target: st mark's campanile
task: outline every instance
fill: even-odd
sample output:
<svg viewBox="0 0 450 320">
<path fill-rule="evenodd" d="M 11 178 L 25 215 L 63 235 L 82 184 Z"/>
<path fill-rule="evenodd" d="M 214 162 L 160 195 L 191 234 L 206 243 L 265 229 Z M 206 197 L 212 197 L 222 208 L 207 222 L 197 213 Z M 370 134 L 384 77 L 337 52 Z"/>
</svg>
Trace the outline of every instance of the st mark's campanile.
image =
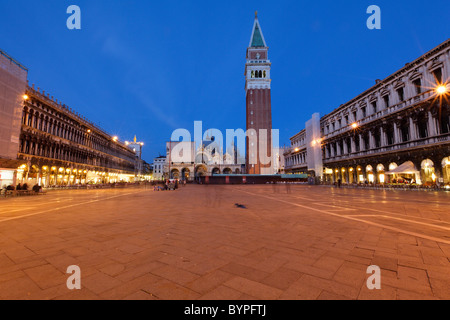
<svg viewBox="0 0 450 320">
<path fill-rule="evenodd" d="M 255 13 L 255 18 L 249 46 L 247 50 L 245 74 L 246 80 L 245 88 L 246 92 L 246 124 L 248 135 L 246 143 L 246 168 L 248 174 L 273 174 L 272 165 L 272 142 L 271 133 L 272 125 L 271 102 L 271 81 L 270 74 L 271 64 L 268 58 L 268 49 L 258 20 L 257 13 Z"/>
</svg>

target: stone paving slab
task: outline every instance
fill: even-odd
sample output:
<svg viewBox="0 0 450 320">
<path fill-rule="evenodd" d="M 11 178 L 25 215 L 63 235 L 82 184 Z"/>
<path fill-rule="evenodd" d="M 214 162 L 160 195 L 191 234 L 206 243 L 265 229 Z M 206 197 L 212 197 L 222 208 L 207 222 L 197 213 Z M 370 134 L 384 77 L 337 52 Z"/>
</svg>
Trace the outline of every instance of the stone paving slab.
<svg viewBox="0 0 450 320">
<path fill-rule="evenodd" d="M 188 299 L 217 300 L 276 299 L 287 300 L 406 299 L 450 299 L 450 193 L 421 193 L 420 199 L 415 192 L 397 191 L 345 189 L 308 186 L 291 186 L 290 193 L 282 186 L 249 185 L 245 186 L 206 186 L 190 185 L 173 192 L 155 192 L 149 189 L 78 190 L 49 192 L 46 196 L 29 199 L 12 198 L 0 201 L 0 299 L 77 300 L 84 299 L 169 300 Z M 81 268 L 81 290 L 69 290 L 66 285 L 67 267 L 75 264 Z M 368 290 L 366 282 L 369 276 L 366 269 L 373 264 L 381 268 L 381 290 Z M 235 203 L 245 204 L 246 209 L 236 208 Z"/>
</svg>

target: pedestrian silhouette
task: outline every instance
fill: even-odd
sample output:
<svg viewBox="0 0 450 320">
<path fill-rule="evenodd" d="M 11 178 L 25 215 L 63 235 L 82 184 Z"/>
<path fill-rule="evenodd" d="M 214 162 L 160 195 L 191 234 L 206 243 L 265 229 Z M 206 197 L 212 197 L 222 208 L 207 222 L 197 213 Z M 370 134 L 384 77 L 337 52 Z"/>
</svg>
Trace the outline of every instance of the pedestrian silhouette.
<svg viewBox="0 0 450 320">
<path fill-rule="evenodd" d="M 286 182 L 286 193 L 290 194 L 291 192 L 291 187 L 289 182 Z"/>
</svg>

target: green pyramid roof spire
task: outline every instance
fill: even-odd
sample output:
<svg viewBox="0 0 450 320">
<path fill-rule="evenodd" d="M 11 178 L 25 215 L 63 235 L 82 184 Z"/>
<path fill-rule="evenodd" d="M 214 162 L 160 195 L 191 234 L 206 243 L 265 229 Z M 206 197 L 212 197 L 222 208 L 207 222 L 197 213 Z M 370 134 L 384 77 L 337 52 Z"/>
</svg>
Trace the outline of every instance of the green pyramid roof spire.
<svg viewBox="0 0 450 320">
<path fill-rule="evenodd" d="M 264 47 L 264 42 L 262 38 L 260 30 L 258 26 L 259 25 L 256 25 L 255 30 L 253 34 L 252 40 L 251 47 Z"/>
<path fill-rule="evenodd" d="M 250 43 L 250 47 L 266 47 L 266 44 L 264 38 L 262 34 L 261 27 L 260 27 L 257 15 L 257 11 L 255 14 L 255 21 L 254 25 L 251 39 Z"/>
</svg>

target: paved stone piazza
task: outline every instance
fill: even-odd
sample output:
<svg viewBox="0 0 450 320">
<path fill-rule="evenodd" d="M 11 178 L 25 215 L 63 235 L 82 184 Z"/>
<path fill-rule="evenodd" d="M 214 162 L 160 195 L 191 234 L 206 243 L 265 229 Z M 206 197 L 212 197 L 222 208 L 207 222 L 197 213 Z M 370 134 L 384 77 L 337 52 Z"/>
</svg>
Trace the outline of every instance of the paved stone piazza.
<svg viewBox="0 0 450 320">
<path fill-rule="evenodd" d="M 350 189 L 297 185 L 288 188 L 282 185 L 216 186 L 189 185 L 178 190 L 155 192 L 152 188 L 54 191 L 42 196 L 22 198 L 0 199 L 0 299 L 138 299 L 187 300 L 196 299 L 216 300 L 371 299 L 450 299 L 450 193 L 441 192 L 393 191 Z M 81 290 L 69 290 L 65 284 L 69 276 L 66 272 L 69 265 L 78 265 L 81 270 Z M 371 264 L 381 267 L 381 290 L 368 290 L 366 283 L 369 275 L 366 270 Z"/>
</svg>

